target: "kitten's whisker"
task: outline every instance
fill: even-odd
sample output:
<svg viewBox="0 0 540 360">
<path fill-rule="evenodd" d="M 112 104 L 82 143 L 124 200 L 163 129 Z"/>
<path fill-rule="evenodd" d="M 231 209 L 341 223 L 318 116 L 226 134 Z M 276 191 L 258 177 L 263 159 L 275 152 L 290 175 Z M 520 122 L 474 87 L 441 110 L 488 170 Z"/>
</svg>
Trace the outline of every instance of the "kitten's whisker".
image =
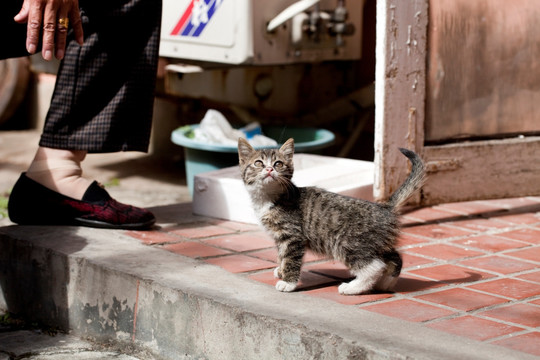
<svg viewBox="0 0 540 360">
<path fill-rule="evenodd" d="M 281 177 L 278 177 L 277 179 L 280 186 L 286 191 L 288 196 L 292 195 L 291 194 L 291 191 L 294 190 L 294 185 L 289 179 Z"/>
</svg>

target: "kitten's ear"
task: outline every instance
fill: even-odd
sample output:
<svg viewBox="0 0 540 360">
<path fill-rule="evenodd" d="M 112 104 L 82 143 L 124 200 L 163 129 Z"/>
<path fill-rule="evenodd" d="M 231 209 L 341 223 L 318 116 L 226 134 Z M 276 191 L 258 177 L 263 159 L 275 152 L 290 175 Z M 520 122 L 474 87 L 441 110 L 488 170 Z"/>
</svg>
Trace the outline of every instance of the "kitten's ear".
<svg viewBox="0 0 540 360">
<path fill-rule="evenodd" d="M 240 137 L 238 140 L 238 149 L 239 159 L 240 165 L 242 165 L 250 158 L 252 153 L 255 151 L 251 145 L 250 145 L 246 139 Z"/>
<path fill-rule="evenodd" d="M 293 157 L 294 153 L 294 139 L 292 138 L 290 138 L 283 144 L 279 150 L 286 158 L 289 161 L 291 161 Z"/>
</svg>

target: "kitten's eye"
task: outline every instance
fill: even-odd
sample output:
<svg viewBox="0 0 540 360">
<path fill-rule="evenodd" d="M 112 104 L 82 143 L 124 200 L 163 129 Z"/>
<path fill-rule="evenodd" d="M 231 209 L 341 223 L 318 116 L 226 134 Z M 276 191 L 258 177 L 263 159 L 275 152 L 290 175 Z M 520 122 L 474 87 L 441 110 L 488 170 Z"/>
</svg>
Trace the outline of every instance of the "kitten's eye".
<svg viewBox="0 0 540 360">
<path fill-rule="evenodd" d="M 264 165 L 262 161 L 261 160 L 258 160 L 253 164 L 257 167 L 263 167 Z"/>
<path fill-rule="evenodd" d="M 277 168 L 278 169 L 283 167 L 284 165 L 282 161 L 276 161 L 274 164 L 274 168 Z"/>
</svg>

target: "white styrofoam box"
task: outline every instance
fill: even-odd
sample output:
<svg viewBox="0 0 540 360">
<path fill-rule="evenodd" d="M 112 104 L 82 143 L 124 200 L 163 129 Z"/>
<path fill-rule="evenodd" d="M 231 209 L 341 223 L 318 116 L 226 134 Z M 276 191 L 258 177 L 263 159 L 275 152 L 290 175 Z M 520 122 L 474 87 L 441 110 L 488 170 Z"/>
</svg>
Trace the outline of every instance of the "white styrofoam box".
<svg viewBox="0 0 540 360">
<path fill-rule="evenodd" d="M 171 58 L 228 64 L 279 64 L 331 60 L 353 60 L 361 58 L 363 9 L 365 0 L 353 0 L 345 3 L 348 11 L 347 23 L 354 25 L 354 32 L 343 37 L 343 44 L 337 45 L 335 37 L 323 36 L 315 42 L 307 36 L 303 36 L 303 41 L 294 41 L 292 19 L 271 32 L 267 32 L 267 24 L 285 9 L 299 1 L 297 0 L 163 0 L 163 8 L 160 55 Z M 319 4 L 321 11 L 333 12 L 338 2 L 334 0 L 320 0 Z M 307 10 L 312 11 L 314 6 Z"/>
<path fill-rule="evenodd" d="M 298 186 L 317 186 L 321 188 L 348 196 L 369 200 L 374 199 L 372 194 L 374 174 L 374 166 L 372 162 L 307 154 L 295 154 L 294 159 L 295 171 L 292 181 Z M 193 207 L 194 214 L 247 223 L 258 223 L 251 205 L 251 201 L 240 176 L 239 166 L 235 166 L 197 175 L 194 180 Z"/>
</svg>

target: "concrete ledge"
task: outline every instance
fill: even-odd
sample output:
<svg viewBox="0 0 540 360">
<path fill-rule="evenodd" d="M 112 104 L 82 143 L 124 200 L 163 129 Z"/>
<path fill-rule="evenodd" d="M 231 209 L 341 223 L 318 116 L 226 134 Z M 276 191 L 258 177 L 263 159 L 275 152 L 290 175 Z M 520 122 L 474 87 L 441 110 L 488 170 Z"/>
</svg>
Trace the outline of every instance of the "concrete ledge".
<svg viewBox="0 0 540 360">
<path fill-rule="evenodd" d="M 73 335 L 102 340 L 134 343 L 165 359 L 378 359 L 513 359 L 517 354 L 510 350 L 432 330 L 419 324 L 402 321 L 344 305 L 295 293 L 279 293 L 270 287 L 227 272 L 217 267 L 156 248 L 145 246 L 122 232 L 72 227 L 26 227 L 12 226 L 0 228 L 0 307 L 70 331 Z M 520 359 L 536 358 L 519 352 Z"/>
</svg>

